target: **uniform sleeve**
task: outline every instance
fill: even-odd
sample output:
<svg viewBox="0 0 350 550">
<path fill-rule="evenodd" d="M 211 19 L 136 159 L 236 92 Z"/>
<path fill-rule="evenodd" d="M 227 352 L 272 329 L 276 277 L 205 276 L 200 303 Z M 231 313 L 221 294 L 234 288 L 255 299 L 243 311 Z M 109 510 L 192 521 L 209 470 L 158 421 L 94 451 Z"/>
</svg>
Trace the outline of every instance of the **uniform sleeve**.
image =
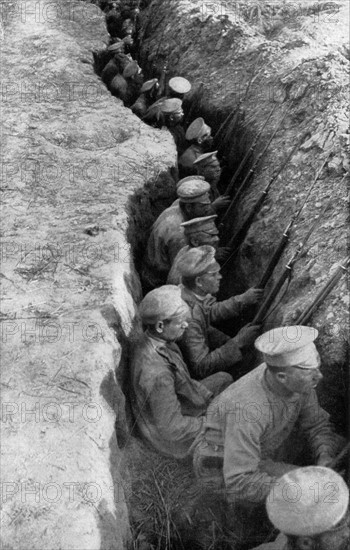
<svg viewBox="0 0 350 550">
<path fill-rule="evenodd" d="M 238 402 L 239 409 L 235 411 L 226 413 L 224 425 L 225 433 L 225 442 L 223 471 L 228 501 L 231 502 L 243 501 L 247 503 L 262 503 L 268 495 L 272 485 L 278 478 L 259 470 L 259 465 L 261 458 L 260 438 L 263 432 L 263 427 L 259 422 L 255 422 L 249 419 L 245 420 L 243 413 L 244 411 Z"/>
<path fill-rule="evenodd" d="M 180 404 L 176 394 L 174 380 L 171 373 L 164 373 L 157 378 L 148 397 L 148 400 L 151 411 L 154 424 L 162 438 L 174 443 L 187 442 L 191 439 L 194 439 L 199 432 L 202 426 L 203 418 L 188 416 L 182 414 Z"/>
<path fill-rule="evenodd" d="M 210 321 L 214 324 L 219 322 L 225 320 L 237 317 L 241 315 L 242 311 L 242 306 L 240 302 L 234 297 L 229 298 L 229 299 L 213 303 L 210 310 Z"/>
<path fill-rule="evenodd" d="M 329 420 L 329 415 L 320 405 L 315 390 L 313 390 L 306 398 L 301 409 L 299 417 L 300 428 L 305 432 L 308 438 L 316 460 L 317 460 L 320 454 L 324 452 L 328 453 L 331 457 L 335 455 L 337 446 L 336 437 L 337 437 Z"/>
<path fill-rule="evenodd" d="M 184 334 L 180 343 L 181 349 L 191 374 L 194 378 L 201 379 L 217 372 L 225 370 L 242 359 L 242 354 L 234 338 L 230 338 L 222 333 L 223 337 L 228 338 L 226 343 L 212 351 L 208 347 L 203 330 L 200 322 L 193 319 L 189 321 L 189 325 Z M 215 331 L 216 339 L 217 337 L 219 331 Z"/>
</svg>

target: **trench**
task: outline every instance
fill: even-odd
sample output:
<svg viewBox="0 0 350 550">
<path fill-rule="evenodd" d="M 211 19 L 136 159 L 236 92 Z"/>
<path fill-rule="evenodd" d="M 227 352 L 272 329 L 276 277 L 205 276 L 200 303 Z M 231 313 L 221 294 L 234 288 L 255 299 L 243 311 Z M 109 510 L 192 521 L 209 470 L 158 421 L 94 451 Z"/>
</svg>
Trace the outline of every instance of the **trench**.
<svg viewBox="0 0 350 550">
<path fill-rule="evenodd" d="M 200 523 L 205 516 L 205 511 L 193 510 L 193 494 L 197 489 L 191 471 L 191 465 L 160 458 L 142 444 L 133 431 L 133 438 L 127 444 L 127 466 L 130 472 L 131 491 L 128 497 L 130 519 L 134 537 L 134 548 L 164 548 L 176 550 L 180 548 L 231 548 L 222 531 L 222 525 L 216 523 L 212 534 L 205 532 L 200 543 L 193 529 L 193 518 L 188 521 L 190 513 Z M 129 221 L 126 234 L 131 247 L 136 270 L 140 270 L 143 255 L 152 225 L 161 212 L 176 199 L 175 186 L 179 176 L 175 166 L 168 170 L 161 172 L 147 181 L 143 187 L 130 196 L 128 207 Z M 222 173 L 218 188 L 223 194 L 232 176 L 240 165 L 256 135 L 249 113 L 242 104 L 235 125 L 222 133 L 221 143 L 215 142 L 219 149 L 218 157 L 222 165 Z M 189 99 L 184 102 L 184 117 L 187 125 L 200 115 L 211 127 L 214 136 L 230 113 L 233 106 L 229 105 L 219 108 L 213 104 L 196 82 L 193 87 Z M 345 412 L 347 408 L 344 386 L 348 384 L 346 366 L 341 362 L 336 368 L 341 375 L 335 379 L 331 369 L 327 369 L 328 376 L 322 392 L 327 393 L 327 385 L 332 385 L 333 391 L 328 400 L 336 424 L 343 434 L 346 430 Z M 231 294 L 244 292 L 248 287 L 241 264 L 241 256 L 237 256 L 234 268 L 234 281 L 230 270 L 226 272 L 220 297 L 224 298 Z M 144 50 L 134 52 L 146 79 L 161 78 L 161 68 L 165 60 L 161 55 L 156 59 L 148 59 Z M 257 149 L 249 156 L 235 184 L 234 193 L 251 169 L 257 156 L 267 142 L 269 133 L 265 133 L 259 141 Z M 128 340 L 126 335 L 117 330 L 120 323 L 116 322 L 115 327 L 124 352 L 122 371 L 127 372 L 127 356 Z M 229 228 L 233 231 L 238 227 L 240 202 L 234 211 L 237 217 Z M 240 328 L 223 324 L 222 329 L 232 335 Z M 126 376 L 120 380 L 122 388 L 127 397 L 128 380 Z M 141 33 L 146 30 L 146 34 L 157 32 L 157 24 L 151 29 L 140 29 Z M 244 251 L 251 261 L 254 265 L 254 252 Z M 129 429 L 134 427 L 131 415 L 128 409 Z M 118 441 L 120 446 L 124 447 L 123 434 L 119 434 Z M 168 72 L 167 78 L 177 75 L 174 63 L 173 72 Z M 249 188 L 254 188 L 254 174 L 249 183 Z M 144 2 L 145 11 L 151 2 Z M 100 69 L 95 66 L 96 74 L 100 75 Z M 221 238 L 224 242 L 226 235 L 221 234 Z M 185 513 L 181 513 L 181 508 L 185 509 Z"/>
</svg>

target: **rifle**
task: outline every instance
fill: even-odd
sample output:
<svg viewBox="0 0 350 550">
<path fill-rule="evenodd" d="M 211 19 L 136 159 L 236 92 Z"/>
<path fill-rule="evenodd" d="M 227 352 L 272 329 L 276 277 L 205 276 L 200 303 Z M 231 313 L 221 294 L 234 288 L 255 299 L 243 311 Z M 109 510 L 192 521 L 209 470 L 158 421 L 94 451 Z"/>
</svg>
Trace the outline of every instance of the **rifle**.
<svg viewBox="0 0 350 550">
<path fill-rule="evenodd" d="M 195 92 L 194 93 L 191 100 L 191 104 L 190 108 L 186 117 L 186 121 L 187 125 L 190 122 L 192 114 L 195 108 L 197 102 L 199 103 L 200 100 L 203 92 L 204 84 L 202 81 L 199 86 Z"/>
<path fill-rule="evenodd" d="M 295 324 L 299 325 L 307 323 L 311 317 L 314 312 L 318 307 L 325 299 L 331 292 L 336 285 L 337 285 L 341 278 L 347 270 L 350 264 L 350 256 L 348 256 L 339 266 L 329 280 L 323 287 L 319 292 L 311 304 L 306 309 L 298 318 Z"/>
<path fill-rule="evenodd" d="M 328 160 L 330 155 L 328 155 L 326 159 L 322 164 L 308 190 L 306 197 L 303 202 L 299 208 L 293 215 L 285 230 L 284 231 L 280 241 L 264 272 L 264 273 L 257 286 L 257 288 L 263 289 L 266 285 L 272 274 L 282 254 L 288 243 L 292 229 L 299 217 L 303 209 L 307 203 L 311 193 L 315 185 L 318 180 L 325 165 Z M 307 134 L 304 134 L 303 139 L 305 138 Z"/>
<path fill-rule="evenodd" d="M 235 245 L 234 249 L 222 267 L 227 264 L 236 253 L 240 245 L 242 244 L 255 216 L 259 211 L 268 194 L 270 187 L 282 172 L 302 143 L 309 132 L 306 132 L 294 147 L 282 164 L 273 174 L 265 188 L 256 202 L 245 220 L 236 233 L 231 238 L 227 246 L 231 248 Z M 265 288 L 259 286 L 257 288 Z"/>
<path fill-rule="evenodd" d="M 319 217 L 317 219 L 308 232 L 301 243 L 298 246 L 296 250 L 285 267 L 279 278 L 263 302 L 260 306 L 259 309 L 252 322 L 252 324 L 262 324 L 265 319 L 268 315 L 269 310 L 271 305 L 281 289 L 284 283 L 287 279 L 291 279 L 293 267 L 300 257 L 303 250 L 310 236 L 314 230 L 319 221 Z"/>
<path fill-rule="evenodd" d="M 343 459 L 349 451 L 350 449 L 350 442 L 348 442 L 345 446 L 339 453 L 336 457 L 333 458 L 328 467 L 334 469 L 338 466 L 338 465 Z"/>
<path fill-rule="evenodd" d="M 228 195 L 230 194 L 237 179 L 237 178 L 251 153 L 253 152 L 261 135 L 272 115 L 276 109 L 278 105 L 275 105 L 269 114 L 266 120 L 257 134 L 254 139 L 251 146 L 244 156 L 232 178 L 229 183 L 224 194 Z"/>
<path fill-rule="evenodd" d="M 157 99 L 161 98 L 164 94 L 165 90 L 165 82 L 167 70 L 167 61 L 165 61 L 160 77 L 159 82 L 159 87 L 157 91 L 156 98 Z"/>
<path fill-rule="evenodd" d="M 214 139 L 215 147 L 218 147 L 219 142 L 225 141 L 223 137 L 219 137 L 223 130 L 228 124 L 228 122 L 232 122 L 232 120 L 238 112 L 242 104 L 246 99 L 249 93 L 251 86 L 262 70 L 263 70 L 267 67 L 264 66 L 256 73 L 253 72 L 252 76 L 249 81 L 246 88 L 243 96 L 239 99 L 234 108 L 229 114 L 223 122 L 216 133 Z M 259 55 L 255 64 L 253 68 L 257 67 L 261 56 Z M 236 124 L 236 119 L 235 122 Z"/>
<path fill-rule="evenodd" d="M 277 132 L 281 126 L 289 111 L 289 109 L 287 109 L 280 121 L 275 128 L 266 145 L 260 154 L 258 155 L 251 168 L 248 172 L 243 181 L 237 190 L 233 198 L 232 199 L 230 204 L 221 220 L 221 226 L 223 226 L 231 213 L 237 202 L 238 198 L 241 194 L 251 176 L 254 173 L 262 158 L 265 154 L 267 150 L 275 136 Z"/>
</svg>

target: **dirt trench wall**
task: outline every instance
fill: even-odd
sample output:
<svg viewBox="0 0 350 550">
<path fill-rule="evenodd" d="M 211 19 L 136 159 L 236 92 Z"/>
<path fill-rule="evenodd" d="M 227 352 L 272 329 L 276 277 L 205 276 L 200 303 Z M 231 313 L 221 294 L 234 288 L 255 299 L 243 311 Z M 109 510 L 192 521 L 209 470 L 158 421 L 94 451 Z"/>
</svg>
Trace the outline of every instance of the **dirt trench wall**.
<svg viewBox="0 0 350 550">
<path fill-rule="evenodd" d="M 135 320 L 135 301 L 140 300 L 140 288 L 126 236 L 128 221 L 126 209 L 128 198 L 154 174 L 175 163 L 175 148 L 169 132 L 148 128 L 109 93 L 93 72 L 91 49 L 102 49 L 108 39 L 102 14 L 96 6 L 77 1 L 62 0 L 58 3 L 34 0 L 2 5 L 4 36 L 2 48 L 2 138 L 4 155 L 1 186 L 2 200 L 2 302 L 1 307 L 2 351 L 1 374 L 2 404 L 1 441 L 2 446 L 1 469 L 2 476 L 1 523 L 2 548 L 9 550 L 52 550 L 123 549 L 131 538 L 124 490 L 129 480 L 121 445 L 127 436 L 124 397 L 121 390 L 123 355 L 122 345 Z"/>
<path fill-rule="evenodd" d="M 277 107 L 263 133 L 261 144 L 266 142 L 276 126 L 281 125 L 250 186 L 233 215 L 233 229 L 240 225 L 273 173 L 303 133 L 309 131 L 309 136 L 271 189 L 263 207 L 251 227 L 230 277 L 247 287 L 257 284 L 285 227 L 305 196 L 317 170 L 330 152 L 331 158 L 300 217 L 281 261 L 272 280 L 277 279 L 283 267 L 328 202 L 329 206 L 307 244 L 305 252 L 295 268 L 292 283 L 279 305 L 265 323 L 265 328 L 293 323 L 329 278 L 336 266 L 347 254 L 347 214 L 346 179 L 341 179 L 349 169 L 348 157 L 349 147 L 348 112 L 349 51 L 348 44 L 349 12 L 347 2 L 342 0 L 336 3 L 316 2 L 299 3 L 261 0 L 226 2 L 219 1 L 171 0 L 164 2 L 154 0 L 143 17 L 144 39 L 142 45 L 142 58 L 147 59 L 150 66 L 159 68 L 167 60 L 169 77 L 175 74 L 187 77 L 195 88 L 203 81 L 206 112 L 227 112 L 244 96 L 247 84 L 253 75 L 259 72 L 241 106 L 247 130 L 254 136 L 262 126 L 273 106 Z M 321 351 L 325 381 L 320 390 L 321 397 L 340 424 L 344 426 L 349 326 L 349 299 L 346 276 L 314 315 L 310 323 L 319 329 L 318 345 Z M 236 148 L 232 149 L 227 162 L 233 166 Z M 210 122 L 216 130 L 220 120 Z M 229 294 L 229 283 L 224 290 Z M 282 124 L 281 118 L 288 112 Z"/>
</svg>

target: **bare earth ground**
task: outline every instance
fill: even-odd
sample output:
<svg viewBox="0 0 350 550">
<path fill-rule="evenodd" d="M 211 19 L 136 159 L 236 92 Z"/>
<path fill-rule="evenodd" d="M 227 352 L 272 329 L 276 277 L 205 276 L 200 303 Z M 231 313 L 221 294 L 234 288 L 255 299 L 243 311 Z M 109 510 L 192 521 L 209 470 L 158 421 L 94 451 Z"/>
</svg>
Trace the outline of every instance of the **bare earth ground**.
<svg viewBox="0 0 350 550">
<path fill-rule="evenodd" d="M 99 310 L 104 303 L 111 302 L 118 312 L 125 332 L 129 331 L 134 315 L 133 293 L 137 299 L 139 290 L 125 236 L 127 221 L 125 206 L 128 196 L 154 173 L 174 163 L 175 149 L 169 134 L 143 125 L 120 101 L 112 98 L 93 72 L 91 49 L 102 47 L 107 38 L 103 17 L 97 7 L 76 1 L 62 0 L 58 3 L 31 0 L 26 2 L 2 2 L 2 181 L 1 310 L 2 344 L 1 380 L 2 398 L 1 468 L 2 478 L 1 522 L 2 548 L 32 550 L 123 548 L 130 535 L 120 465 L 122 458 L 114 432 L 115 414 L 120 431 L 125 430 L 124 397 L 115 382 L 114 372 L 121 356 L 121 347 Z"/>
</svg>

